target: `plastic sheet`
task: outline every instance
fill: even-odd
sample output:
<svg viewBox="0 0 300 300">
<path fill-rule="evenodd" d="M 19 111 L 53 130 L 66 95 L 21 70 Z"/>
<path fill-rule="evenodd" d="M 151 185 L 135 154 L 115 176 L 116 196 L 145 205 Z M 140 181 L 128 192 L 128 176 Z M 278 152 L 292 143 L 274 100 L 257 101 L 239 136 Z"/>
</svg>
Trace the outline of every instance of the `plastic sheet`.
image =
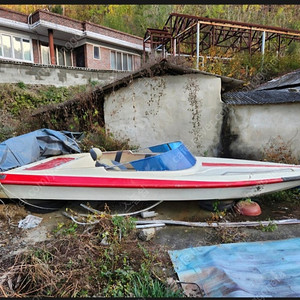
<svg viewBox="0 0 300 300">
<path fill-rule="evenodd" d="M 29 229 L 33 228 L 37 226 L 41 223 L 42 219 L 42 218 L 32 215 L 27 215 L 26 218 L 21 220 L 18 225 L 18 228 Z"/>
<path fill-rule="evenodd" d="M 293 238 L 285 240 L 258 242 L 234 243 L 200 247 L 169 251 L 170 256 L 180 281 L 197 283 L 203 290 L 206 297 L 212 297 L 300 297 L 300 238 Z M 182 285 L 187 293 L 188 285 Z"/>
<path fill-rule="evenodd" d="M 62 132 L 49 129 L 41 129 L 22 135 L 8 139 L 0 144 L 0 171 L 6 171 L 10 169 L 18 167 L 52 156 L 73 153 L 80 153 L 80 149 L 77 143 L 74 139 L 67 135 L 67 132 Z"/>
</svg>

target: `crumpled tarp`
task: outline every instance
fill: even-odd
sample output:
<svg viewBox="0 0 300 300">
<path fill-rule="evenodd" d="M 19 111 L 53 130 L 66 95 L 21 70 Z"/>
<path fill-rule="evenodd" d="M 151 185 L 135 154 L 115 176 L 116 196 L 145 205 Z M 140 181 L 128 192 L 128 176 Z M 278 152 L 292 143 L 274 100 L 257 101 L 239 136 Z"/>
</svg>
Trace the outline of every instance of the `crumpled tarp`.
<svg viewBox="0 0 300 300">
<path fill-rule="evenodd" d="M 40 129 L 26 134 L 11 138 L 1 143 L 0 144 L 0 170 L 5 171 L 31 163 L 51 156 L 75 153 L 79 153 L 81 152 L 80 148 L 75 140 L 74 136 L 71 132 L 57 131 L 50 129 Z"/>
<path fill-rule="evenodd" d="M 206 297 L 257 297 L 261 298 L 266 297 L 300 297 L 300 238 L 293 238 L 285 240 L 258 242 L 234 243 L 191 248 L 169 251 L 170 256 L 180 281 L 187 282 L 194 282 L 199 286 Z M 182 284 L 183 288 L 185 289 L 189 286 Z"/>
</svg>

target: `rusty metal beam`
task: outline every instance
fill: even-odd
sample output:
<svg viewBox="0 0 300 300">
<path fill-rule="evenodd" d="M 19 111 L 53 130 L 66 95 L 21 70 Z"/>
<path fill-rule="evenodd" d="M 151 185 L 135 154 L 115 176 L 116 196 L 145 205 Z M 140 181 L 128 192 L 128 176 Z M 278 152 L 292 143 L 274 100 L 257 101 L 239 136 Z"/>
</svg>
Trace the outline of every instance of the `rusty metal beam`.
<svg viewBox="0 0 300 300">
<path fill-rule="evenodd" d="M 231 27 L 235 27 L 247 29 L 252 29 L 260 31 L 266 31 L 271 32 L 276 31 L 278 33 L 293 35 L 299 35 L 300 37 L 300 32 L 297 30 L 272 26 L 268 26 L 264 25 L 249 23 L 235 21 L 231 21 L 222 19 L 210 18 L 196 16 L 183 14 L 175 13 L 171 13 L 170 15 L 179 17 L 183 17 L 191 19 L 195 19 L 199 21 L 203 24 L 218 25 L 223 26 L 227 25 Z"/>
<path fill-rule="evenodd" d="M 213 46 L 224 48 L 228 51 L 228 49 L 241 50 L 248 49 L 250 54 L 256 52 L 260 47 L 262 42 L 261 33 L 266 32 L 266 37 L 265 41 L 270 48 L 270 41 L 275 39 L 279 40 L 277 49 L 282 50 L 281 45 L 289 44 L 295 41 L 300 42 L 300 31 L 270 26 L 230 21 L 226 20 L 207 18 L 174 13 L 169 15 L 163 29 L 158 29 L 148 28 L 144 39 L 144 43 L 149 43 L 147 39 L 151 39 L 151 47 L 156 47 L 161 46 L 171 53 L 177 53 L 178 48 L 178 54 L 182 53 L 182 49 L 186 51 L 190 51 L 191 55 L 194 55 L 197 43 L 195 37 L 197 32 L 195 27 L 199 22 L 199 49 L 204 52 Z"/>
</svg>

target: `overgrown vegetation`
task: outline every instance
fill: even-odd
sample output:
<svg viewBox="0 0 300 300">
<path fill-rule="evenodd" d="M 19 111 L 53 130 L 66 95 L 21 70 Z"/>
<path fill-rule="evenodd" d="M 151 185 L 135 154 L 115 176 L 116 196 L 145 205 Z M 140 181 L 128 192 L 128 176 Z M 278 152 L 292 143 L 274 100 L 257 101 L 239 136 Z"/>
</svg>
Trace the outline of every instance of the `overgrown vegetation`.
<svg viewBox="0 0 300 300">
<path fill-rule="evenodd" d="M 279 163 L 290 164 L 294 164 L 299 165 L 299 160 L 292 152 L 292 148 L 291 141 L 285 142 L 281 136 L 277 136 L 277 137 L 270 139 L 268 145 L 264 147 L 262 155 L 264 161 Z M 264 201 L 272 203 L 278 202 L 295 204 L 296 205 L 300 203 L 300 191 L 298 187 L 297 188 L 281 191 L 276 192 L 268 194 L 262 195 L 259 197 L 260 201 Z"/>
<path fill-rule="evenodd" d="M 271 138 L 267 146 L 264 147 L 263 152 L 263 157 L 264 161 L 268 161 L 272 162 L 290 164 L 299 164 L 299 160 L 292 152 L 292 140 L 285 142 L 281 136 L 278 136 L 274 138 Z"/>
<path fill-rule="evenodd" d="M 93 104 L 83 93 L 92 91 L 98 82 L 91 81 L 88 85 L 65 87 L 61 87 L 34 85 L 30 85 L 19 82 L 15 84 L 0 84 L 0 142 L 13 136 L 22 134 L 45 127 L 57 130 L 83 131 L 86 133 L 81 145 L 83 151 L 87 151 L 93 146 L 101 148 L 103 150 L 116 150 L 129 148 L 127 140 L 123 141 L 119 141 L 113 137 L 112 133 L 106 133 L 103 127 L 103 114 L 97 102 Z M 40 119 L 30 117 L 34 110 L 44 107 L 45 105 L 62 103 L 78 97 L 77 105 L 70 112 L 66 114 L 63 109 L 50 114 L 45 113 Z"/>
<path fill-rule="evenodd" d="M 2 5 L 5 7 L 25 13 L 29 14 L 38 9 L 46 8 L 53 12 L 83 21 L 88 21 L 140 36 L 143 37 L 147 27 L 152 28 L 158 28 L 162 29 L 170 13 L 174 12 L 211 18 L 215 18 L 266 25 L 275 26 L 299 30 L 300 28 L 299 13 L 300 9 L 299 5 L 270 5 L 266 4 L 258 5 L 253 5 L 249 4 L 241 5 L 234 4 L 228 5 L 206 5 L 164 5 L 160 4 L 152 5 L 93 5 L 84 5 L 84 9 L 79 5 Z"/>
<path fill-rule="evenodd" d="M 41 85 L 26 85 L 22 82 L 20 82 L 16 84 L 0 84 L 0 109 L 2 109 L 10 112 L 13 117 L 18 117 L 23 116 L 25 110 L 32 110 L 48 104 L 55 103 L 59 103 L 67 100 L 75 96 L 76 94 L 84 92 L 88 89 L 86 85 L 75 86 L 69 87 L 60 87 Z"/>
<path fill-rule="evenodd" d="M 267 50 L 263 57 L 259 51 L 251 55 L 246 51 L 233 53 L 232 51 L 228 51 L 225 53 L 223 49 L 217 48 L 211 48 L 208 54 L 209 58 L 204 58 L 204 61 L 199 63 L 199 68 L 204 71 L 220 75 L 231 77 L 242 80 L 245 82 L 244 86 L 250 90 L 273 78 L 295 70 L 300 68 L 300 43 L 294 43 L 292 47 L 287 47 L 286 51 L 278 55 L 275 50 Z M 188 65 L 191 67 L 196 67 L 196 57 L 190 59 Z"/>
<path fill-rule="evenodd" d="M 31 130 L 30 124 L 28 121 L 28 116 L 36 109 L 45 105 L 58 103 L 66 101 L 72 98 L 76 95 L 84 92 L 90 89 L 89 85 L 74 86 L 68 87 L 59 87 L 43 85 L 27 85 L 22 82 L 14 84 L 0 84 L 0 117 L 1 122 L 0 131 L 0 142 L 15 135 L 25 133 Z M 39 126 L 36 123 L 35 126 Z"/>
<path fill-rule="evenodd" d="M 50 241 L 44 242 L 32 248 L 29 252 L 16 256 L 13 260 L 4 262 L 5 270 L 1 265 L 2 280 L 1 284 L 0 295 L 8 297 L 94 297 L 177 297 L 184 296 L 180 290 L 173 290 L 166 284 L 166 274 L 161 270 L 171 263 L 166 253 L 159 252 L 159 249 L 154 250 L 150 247 L 139 243 L 137 239 L 133 224 L 133 219 L 129 217 L 111 217 L 106 211 L 94 217 L 100 222 L 94 225 L 79 226 L 72 222 L 58 224 L 57 228 L 53 232 L 53 237 Z"/>
<path fill-rule="evenodd" d="M 268 194 L 263 195 L 259 197 L 260 200 L 272 203 L 280 202 L 285 203 L 289 203 L 293 205 L 299 205 L 300 203 L 300 192 L 298 186 L 297 188 L 281 191 L 276 192 Z"/>
<path fill-rule="evenodd" d="M 129 140 L 120 141 L 113 136 L 110 132 L 106 132 L 105 129 L 97 124 L 91 126 L 90 131 L 86 132 L 86 134 L 84 138 L 81 143 L 81 147 L 82 151 L 88 151 L 92 147 L 99 147 L 102 151 L 106 151 L 110 150 L 110 151 L 126 149 L 133 149 L 137 147 L 132 147 L 128 145 Z"/>
</svg>

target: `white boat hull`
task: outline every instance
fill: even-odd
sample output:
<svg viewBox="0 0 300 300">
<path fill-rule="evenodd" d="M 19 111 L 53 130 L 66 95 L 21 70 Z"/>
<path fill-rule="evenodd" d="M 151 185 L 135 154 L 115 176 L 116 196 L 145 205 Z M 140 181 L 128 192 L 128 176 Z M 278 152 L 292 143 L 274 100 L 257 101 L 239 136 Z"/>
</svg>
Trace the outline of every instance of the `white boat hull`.
<svg viewBox="0 0 300 300">
<path fill-rule="evenodd" d="M 48 200 L 95 201 L 155 201 L 160 200 L 167 201 L 240 199 L 292 188 L 300 185 L 300 167 L 296 165 L 289 165 L 241 160 L 198 157 L 195 165 L 189 169 L 174 171 L 108 171 L 101 167 L 96 167 L 88 153 L 61 156 L 60 158 L 73 160 L 50 168 L 39 168 L 41 164 L 46 164 L 58 158 L 51 158 L 8 171 L 0 174 L 0 198 L 12 198 Z"/>
<path fill-rule="evenodd" d="M 233 199 L 248 198 L 277 191 L 289 189 L 300 185 L 300 180 L 290 183 L 282 183 L 263 185 L 257 185 L 249 187 L 225 188 L 207 189 L 209 188 L 187 189 L 157 189 L 153 188 L 149 189 L 145 188 L 134 189 L 122 188 L 89 188 L 79 187 L 75 188 L 71 187 L 39 187 L 31 185 L 26 186 L 14 185 L 4 188 L 4 192 L 0 193 L 0 198 L 25 199 L 30 199 L 34 200 L 38 199 L 57 200 L 84 201 L 156 201 L 161 200 L 166 201 L 213 200 L 217 199 L 220 200 Z"/>
</svg>

